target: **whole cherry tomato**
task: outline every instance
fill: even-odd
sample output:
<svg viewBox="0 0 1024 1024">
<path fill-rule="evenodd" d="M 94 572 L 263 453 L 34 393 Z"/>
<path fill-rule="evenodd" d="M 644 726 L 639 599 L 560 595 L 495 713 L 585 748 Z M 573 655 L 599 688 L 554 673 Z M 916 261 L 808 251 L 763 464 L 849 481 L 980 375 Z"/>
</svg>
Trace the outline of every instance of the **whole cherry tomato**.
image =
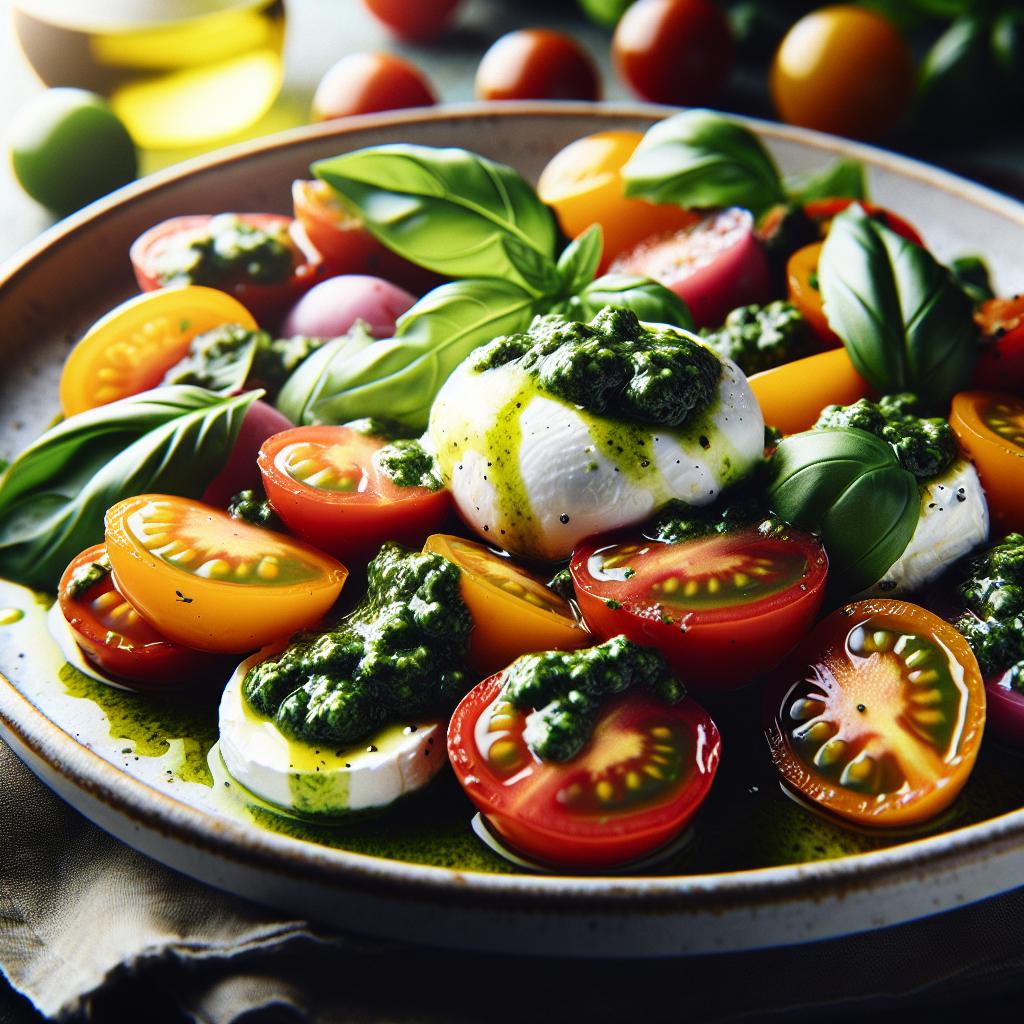
<svg viewBox="0 0 1024 1024">
<path fill-rule="evenodd" d="M 321 121 L 348 116 L 388 110 L 431 106 L 437 102 L 434 90 L 425 76 L 415 65 L 391 53 L 353 53 L 342 58 L 325 73 L 315 92 L 310 115 L 312 121 Z"/>
<path fill-rule="evenodd" d="M 573 99 L 593 101 L 599 99 L 601 92 L 599 74 L 589 54 L 572 37 L 547 29 L 526 29 L 508 33 L 497 40 L 485 53 L 478 68 L 476 78 L 476 96 L 485 100 L 540 99 Z"/>
<path fill-rule="evenodd" d="M 364 5 L 389 30 L 401 40 L 413 42 L 432 38 L 444 31 L 460 0 L 363 0 Z"/>
</svg>

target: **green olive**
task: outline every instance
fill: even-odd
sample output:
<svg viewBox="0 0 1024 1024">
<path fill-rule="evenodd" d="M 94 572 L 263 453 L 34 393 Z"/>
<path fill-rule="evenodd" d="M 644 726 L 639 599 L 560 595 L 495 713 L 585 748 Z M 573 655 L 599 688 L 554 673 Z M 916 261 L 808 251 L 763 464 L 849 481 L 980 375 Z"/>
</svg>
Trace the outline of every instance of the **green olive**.
<svg viewBox="0 0 1024 1024">
<path fill-rule="evenodd" d="M 102 97 L 82 89 L 55 88 L 36 95 L 15 114 L 9 134 L 13 168 L 18 181 L 29 195 L 56 213 L 67 214 L 133 180 L 137 170 L 135 147 L 126 128 Z"/>
</svg>

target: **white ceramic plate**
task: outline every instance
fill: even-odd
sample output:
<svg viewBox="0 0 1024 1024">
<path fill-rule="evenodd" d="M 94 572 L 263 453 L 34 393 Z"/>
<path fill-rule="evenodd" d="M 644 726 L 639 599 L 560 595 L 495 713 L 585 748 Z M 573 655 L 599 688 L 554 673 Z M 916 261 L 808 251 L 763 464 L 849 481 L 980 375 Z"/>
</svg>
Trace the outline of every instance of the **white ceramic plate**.
<svg viewBox="0 0 1024 1024">
<path fill-rule="evenodd" d="M 717 809 L 702 815 L 694 842 L 657 875 L 594 878 L 496 872 L 501 866 L 469 832 L 470 806 L 438 799 L 459 820 L 434 835 L 427 820 L 404 832 L 400 814 L 373 822 L 350 836 L 340 829 L 324 845 L 258 826 L 250 811 L 206 775 L 205 754 L 214 730 L 213 705 L 179 713 L 166 701 L 148 712 L 141 698 L 97 690 L 69 670 L 45 631 L 45 610 L 27 591 L 0 583 L 0 606 L 24 609 L 25 618 L 0 630 L 0 734 L 48 785 L 103 828 L 159 860 L 218 887 L 351 929 L 427 943 L 483 950 L 613 956 L 675 955 L 787 944 L 876 928 L 931 914 L 1015 888 L 1024 874 L 1024 793 L 990 793 L 983 772 L 970 800 L 935 834 L 888 846 L 829 827 L 772 793 L 766 804 L 749 778 L 725 783 Z M 534 180 L 551 155 L 578 136 L 609 128 L 642 129 L 665 112 L 653 107 L 510 104 L 500 110 L 471 108 L 388 115 L 302 129 L 210 156 L 131 186 L 60 224 L 6 266 L 0 278 L 2 456 L 10 458 L 42 430 L 57 408 L 57 378 L 66 349 L 94 319 L 133 291 L 127 247 L 145 228 L 171 215 L 237 209 L 289 210 L 289 184 L 315 159 L 367 145 L 398 141 L 463 146 L 513 164 Z M 1002 293 L 1024 290 L 1024 206 L 922 164 L 818 134 L 769 124 L 754 124 L 786 173 L 822 166 L 841 153 L 867 164 L 873 198 L 916 223 L 940 259 L 972 251 L 987 255 Z M 726 842 L 730 817 L 739 822 L 738 843 Z M 728 732 L 722 769 L 731 760 Z"/>
</svg>

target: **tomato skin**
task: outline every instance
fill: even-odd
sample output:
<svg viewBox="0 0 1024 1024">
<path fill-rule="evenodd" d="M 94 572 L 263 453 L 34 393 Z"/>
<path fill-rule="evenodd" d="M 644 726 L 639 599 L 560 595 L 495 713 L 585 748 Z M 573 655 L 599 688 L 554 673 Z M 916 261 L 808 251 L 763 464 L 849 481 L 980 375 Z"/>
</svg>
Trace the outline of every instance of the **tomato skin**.
<svg viewBox="0 0 1024 1024">
<path fill-rule="evenodd" d="M 646 694 L 630 693 L 612 701 L 602 709 L 593 737 L 578 757 L 565 764 L 539 761 L 528 750 L 523 753 L 526 766 L 513 781 L 495 771 L 490 760 L 479 748 L 476 737 L 478 723 L 499 697 L 505 676 L 500 674 L 487 678 L 462 699 L 448 727 L 448 751 L 453 770 L 466 793 L 494 829 L 520 851 L 555 865 L 596 869 L 627 863 L 663 846 L 686 826 L 710 790 L 720 757 L 721 741 L 716 725 L 702 708 L 689 698 L 671 707 Z M 646 719 L 676 725 L 693 743 L 695 757 L 688 761 L 689 773 L 683 784 L 660 801 L 625 814 L 573 815 L 557 797 L 561 787 L 575 778 L 587 778 L 587 757 L 601 758 L 603 734 L 614 737 Z"/>
<path fill-rule="evenodd" d="M 855 5 L 836 5 L 813 11 L 793 24 L 776 52 L 771 69 L 769 83 L 773 102 L 782 120 L 805 127 L 856 138 L 877 138 L 893 127 L 909 107 L 914 85 L 914 62 L 908 47 L 895 27 L 881 15 Z"/>
<path fill-rule="evenodd" d="M 820 609 L 824 597 L 828 563 L 824 549 L 815 537 L 792 529 L 785 540 L 764 538 L 753 529 L 723 536 L 717 535 L 672 545 L 646 539 L 634 533 L 619 533 L 590 539 L 574 551 L 569 567 L 584 620 L 601 640 L 622 634 L 635 642 L 660 649 L 677 675 L 693 690 L 703 692 L 737 689 L 777 664 L 810 627 Z M 682 609 L 673 606 L 670 599 L 659 601 L 647 589 L 668 576 L 670 567 L 685 573 L 688 565 L 697 568 L 722 560 L 753 559 L 755 551 L 758 557 L 798 558 L 804 561 L 804 570 L 780 592 L 728 606 Z M 628 560 L 634 574 L 624 581 L 597 578 L 591 570 L 603 550 L 613 545 L 638 545 L 642 550 Z"/>
<path fill-rule="evenodd" d="M 949 421 L 962 448 L 974 463 L 984 489 L 995 535 L 1024 530 L 1024 410 L 1024 399 L 1007 393 L 994 391 L 959 392 L 953 399 Z M 998 403 L 1011 410 L 1009 414 L 1017 425 L 1015 437 L 1000 436 L 987 421 Z"/>
<path fill-rule="evenodd" d="M 372 455 L 386 444 L 383 440 L 366 436 L 342 426 L 304 426 L 285 430 L 268 439 L 260 449 L 258 464 L 269 503 L 288 528 L 318 548 L 351 564 L 366 564 L 386 540 L 394 540 L 411 547 L 419 547 L 426 536 L 439 528 L 449 515 L 451 504 L 450 493 L 444 488 L 432 492 L 424 487 L 399 487 L 376 469 Z M 344 448 L 346 458 L 361 469 L 366 484 L 358 492 L 321 490 L 291 477 L 280 465 L 283 450 L 297 444 Z"/>
<path fill-rule="evenodd" d="M 748 382 L 759 404 L 766 423 L 788 435 L 811 429 L 825 406 L 832 404 L 848 405 L 871 394 L 868 384 L 856 371 L 844 346 L 795 360 L 751 376 Z"/>
<path fill-rule="evenodd" d="M 817 275 L 822 243 L 816 242 L 798 249 L 786 262 L 787 300 L 800 311 L 823 349 L 839 348 L 843 343 L 831 328 L 824 311 L 821 292 L 812 282 Z"/>
<path fill-rule="evenodd" d="M 198 650 L 226 653 L 246 653 L 316 624 L 335 602 L 349 572 L 343 565 L 304 543 L 232 518 L 224 512 L 196 501 L 168 495 L 139 495 L 114 504 L 105 516 L 105 541 L 116 587 L 149 623 L 158 623 L 161 633 L 173 641 Z M 211 562 L 225 563 L 229 571 L 224 577 L 209 568 Z M 277 568 L 273 577 L 262 569 L 269 559 Z M 244 568 L 244 578 L 226 579 Z M 287 574 L 282 582 L 274 581 L 281 571 Z"/>
<path fill-rule="evenodd" d="M 499 38 L 484 54 L 476 73 L 475 89 L 478 99 L 486 100 L 549 99 L 597 101 L 601 96 L 599 73 L 589 54 L 570 36 L 548 29 L 524 29 L 511 32 Z"/>
<path fill-rule="evenodd" d="M 755 236 L 753 219 L 749 212 L 737 207 L 710 213 L 698 221 L 675 232 L 646 239 L 617 257 L 608 269 L 612 272 L 650 276 L 673 291 L 687 303 L 697 327 L 720 325 L 731 310 L 743 305 L 770 301 L 772 293 L 772 274 L 768 258 Z"/>
<path fill-rule="evenodd" d="M 804 205 L 804 212 L 819 224 L 822 235 L 826 235 L 834 217 L 854 203 L 860 205 L 868 215 L 880 222 L 891 230 L 917 245 L 925 248 L 925 243 L 916 228 L 906 220 L 889 209 L 861 200 L 847 197 L 834 197 L 810 201 Z"/>
<path fill-rule="evenodd" d="M 975 389 L 1012 391 L 1024 395 L 1024 295 L 1008 299 L 992 299 L 982 303 L 975 315 L 976 322 L 988 342 L 979 354 L 972 383 Z"/>
<path fill-rule="evenodd" d="M 384 52 L 349 54 L 339 60 L 324 74 L 314 94 L 310 116 L 312 123 L 387 110 L 434 106 L 437 100 L 434 90 L 423 73 L 412 63 L 394 54 Z"/>
<path fill-rule="evenodd" d="M 768 682 L 764 703 L 764 726 L 773 760 L 786 785 L 824 810 L 857 824 L 878 827 L 915 825 L 938 814 L 952 803 L 970 775 L 980 746 L 986 718 L 986 692 L 976 660 L 965 638 L 947 622 L 921 607 L 901 601 L 876 599 L 856 602 L 839 609 L 816 626 Z M 881 656 L 858 647 L 857 636 L 884 637 L 887 630 L 891 637 L 908 634 L 926 640 L 946 663 L 956 662 L 949 670 L 947 690 L 954 707 L 933 701 L 914 702 L 917 686 L 932 687 L 921 667 L 936 663 L 912 661 L 892 667 L 900 646 L 882 648 Z M 820 749 L 811 759 L 793 741 L 801 727 L 815 727 L 819 718 L 828 724 L 828 742 L 836 740 L 845 745 L 837 759 L 821 759 Z M 884 770 L 860 785 L 823 773 L 832 764 L 837 771 L 866 753 Z M 936 747 L 941 740 L 927 731 L 944 727 L 952 719 L 947 750 Z M 820 704 L 822 709 L 796 714 L 796 695 Z M 918 716 L 937 708 L 942 716 L 937 726 Z M 884 768 L 893 759 L 903 784 Z M 898 671 L 899 692 L 887 687 Z"/>
<path fill-rule="evenodd" d="M 482 545 L 455 536 L 436 534 L 427 538 L 423 550 L 439 554 L 456 564 L 461 572 L 460 591 L 473 619 L 467 662 L 472 672 L 479 677 L 491 675 L 525 653 L 549 650 L 571 650 L 586 646 L 592 639 L 586 627 L 576 619 L 568 602 L 547 588 L 544 582 L 509 559 L 498 556 Z M 538 599 L 547 604 L 547 608 L 537 607 Z M 524 595 L 532 591 L 534 602 Z"/>
<path fill-rule="evenodd" d="M 363 0 L 365 7 L 390 31 L 399 39 L 409 42 L 417 42 L 431 39 L 445 30 L 460 0 L 380 0 L 379 0 Z"/>
<path fill-rule="evenodd" d="M 656 102 L 677 105 L 701 105 L 710 102 L 720 91 L 732 69 L 734 50 L 732 35 L 725 15 L 707 0 L 640 0 L 626 10 L 616 27 L 613 39 L 613 62 L 620 77 L 639 97 Z"/>
<path fill-rule="evenodd" d="M 265 230 L 283 228 L 287 230 L 293 249 L 293 271 L 286 280 L 274 283 L 255 283 L 241 278 L 221 288 L 241 302 L 262 326 L 274 325 L 305 291 L 334 272 L 309 240 L 300 224 L 288 216 L 264 213 L 237 213 L 237 217 L 244 223 Z M 214 215 L 201 214 L 175 217 L 155 225 L 134 241 L 130 249 L 130 257 L 137 282 L 143 292 L 160 289 L 160 254 L 170 246 L 176 246 L 190 237 L 204 237 Z"/>
<path fill-rule="evenodd" d="M 139 615 L 126 599 L 117 594 L 109 573 L 83 593 L 72 597 L 68 588 L 76 571 L 106 557 L 105 546 L 100 544 L 85 550 L 72 561 L 61 578 L 58 589 L 60 608 L 86 658 L 105 673 L 138 690 L 158 690 L 208 677 L 226 668 L 227 662 L 209 654 L 189 649 L 165 638 Z M 110 601 L 107 621 L 100 619 L 102 612 L 92 605 L 99 600 L 101 606 Z M 106 597 L 115 594 L 117 599 Z"/>
<path fill-rule="evenodd" d="M 577 237 L 593 224 L 602 226 L 603 250 L 599 272 L 606 268 L 615 257 L 651 236 L 680 229 L 698 221 L 699 215 L 671 204 L 654 204 L 645 200 L 626 198 L 621 172 L 643 137 L 642 133 L 631 131 L 608 131 L 586 136 L 571 143 L 554 156 L 541 173 L 537 187 L 540 198 L 554 209 L 562 230 L 571 238 Z"/>
</svg>

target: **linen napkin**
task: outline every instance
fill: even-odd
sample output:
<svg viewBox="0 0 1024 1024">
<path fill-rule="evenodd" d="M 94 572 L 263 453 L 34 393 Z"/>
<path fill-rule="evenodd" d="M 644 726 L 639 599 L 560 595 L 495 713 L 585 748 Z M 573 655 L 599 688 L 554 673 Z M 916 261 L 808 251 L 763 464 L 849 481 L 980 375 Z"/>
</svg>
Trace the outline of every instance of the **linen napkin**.
<svg viewBox="0 0 1024 1024">
<path fill-rule="evenodd" d="M 813 1018 L 827 1008 L 832 1021 L 886 1009 L 947 1008 L 956 1001 L 1024 990 L 1024 890 L 931 919 L 835 941 L 785 949 L 677 960 L 637 961 L 548 960 L 438 951 L 344 935 L 217 891 L 155 863 L 97 829 L 48 790 L 0 742 L 0 971 L 47 1016 L 62 1019 L 167 1021 L 189 1019 L 208 1024 L 523 1024 L 642 1021 L 646 1024 Z"/>
</svg>

